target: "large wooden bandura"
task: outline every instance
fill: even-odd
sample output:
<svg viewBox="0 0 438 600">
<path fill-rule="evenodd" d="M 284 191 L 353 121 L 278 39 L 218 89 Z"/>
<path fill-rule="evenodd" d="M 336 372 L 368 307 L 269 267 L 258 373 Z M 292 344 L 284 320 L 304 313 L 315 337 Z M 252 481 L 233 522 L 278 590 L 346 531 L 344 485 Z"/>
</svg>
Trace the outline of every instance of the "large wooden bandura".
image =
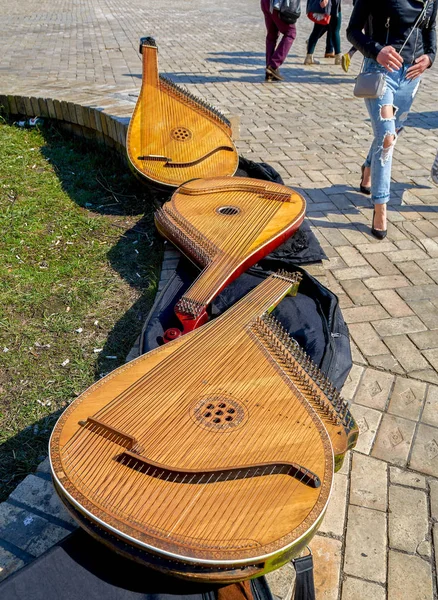
<svg viewBox="0 0 438 600">
<path fill-rule="evenodd" d="M 189 182 L 180 187 L 155 215 L 155 222 L 160 233 L 171 241 L 196 264 L 202 268 L 200 275 L 174 308 L 182 327 L 183 334 L 208 321 L 207 307 L 225 286 L 292 235 L 302 223 L 305 213 L 305 202 L 302 196 L 288 187 L 271 182 L 247 178 L 217 177 Z M 173 339 L 181 333 L 180 329 L 174 328 L 165 333 L 165 340 Z"/>
<path fill-rule="evenodd" d="M 128 130 L 127 141 L 127 154 L 135 173 L 151 183 L 174 188 L 191 179 L 235 174 L 238 163 L 238 155 L 231 138 L 231 126 L 227 119 L 211 106 L 190 94 L 167 79 L 159 75 L 158 68 L 157 45 L 152 37 L 142 38 L 140 45 L 143 61 L 143 71 L 142 86 Z"/>
<path fill-rule="evenodd" d="M 339 466 L 347 449 L 354 445 L 358 430 L 346 406 L 327 380 L 269 314 L 287 293 L 295 293 L 300 276 L 280 273 L 268 278 L 227 312 L 208 324 L 136 359 L 96 383 L 69 406 L 54 428 L 50 443 L 51 468 L 57 492 L 82 525 L 120 551 L 137 556 L 150 556 L 149 564 L 183 577 L 219 582 L 236 581 L 262 574 L 278 567 L 300 552 L 317 530 L 328 504 L 335 465 Z"/>
</svg>

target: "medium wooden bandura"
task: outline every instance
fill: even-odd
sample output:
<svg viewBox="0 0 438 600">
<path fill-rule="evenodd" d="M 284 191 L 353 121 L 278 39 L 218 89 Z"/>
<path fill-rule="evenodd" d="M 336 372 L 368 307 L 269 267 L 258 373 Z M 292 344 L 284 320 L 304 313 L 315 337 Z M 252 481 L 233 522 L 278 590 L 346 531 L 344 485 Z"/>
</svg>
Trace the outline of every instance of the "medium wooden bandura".
<svg viewBox="0 0 438 600">
<path fill-rule="evenodd" d="M 268 278 L 227 312 L 204 326 L 136 359 L 97 382 L 69 406 L 56 425 L 49 444 L 52 474 L 58 493 L 82 525 L 96 536 L 96 527 L 108 544 L 155 557 L 149 563 L 183 577 L 220 582 L 242 580 L 279 567 L 302 550 L 319 527 L 328 503 L 334 470 L 333 447 L 339 451 L 341 437 L 344 452 L 353 445 L 358 431 L 345 403 L 334 396 L 332 387 L 268 315 L 286 294 L 296 292 L 299 276 L 280 273 Z"/>
<path fill-rule="evenodd" d="M 211 106 L 190 94 L 158 74 L 157 46 L 153 38 L 141 38 L 140 49 L 143 59 L 143 74 L 141 91 L 129 127 L 127 137 L 127 154 L 135 173 L 153 183 L 163 186 L 177 187 L 188 180 L 213 176 L 234 175 L 238 164 L 238 155 L 231 138 L 231 127 L 229 121 Z"/>
<path fill-rule="evenodd" d="M 155 222 L 160 233 L 171 241 L 196 264 L 204 268 L 199 276 L 175 307 L 176 314 L 182 325 L 183 334 L 208 321 L 207 307 L 226 285 L 270 252 L 296 231 L 303 221 L 305 212 L 305 202 L 301 195 L 283 185 L 250 178 L 217 177 L 189 182 L 180 187 L 155 215 Z M 172 328 L 165 333 L 165 342 L 181 334 L 180 329 Z"/>
</svg>

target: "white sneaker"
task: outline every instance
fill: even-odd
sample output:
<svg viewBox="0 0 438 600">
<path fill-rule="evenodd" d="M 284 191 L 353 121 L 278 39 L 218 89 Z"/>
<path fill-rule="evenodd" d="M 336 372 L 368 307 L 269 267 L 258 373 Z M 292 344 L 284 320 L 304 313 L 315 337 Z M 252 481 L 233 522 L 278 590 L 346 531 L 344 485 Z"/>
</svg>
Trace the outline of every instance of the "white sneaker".
<svg viewBox="0 0 438 600">
<path fill-rule="evenodd" d="M 438 184 L 438 150 L 433 164 L 431 170 L 431 176 L 433 181 L 437 186 Z"/>
</svg>

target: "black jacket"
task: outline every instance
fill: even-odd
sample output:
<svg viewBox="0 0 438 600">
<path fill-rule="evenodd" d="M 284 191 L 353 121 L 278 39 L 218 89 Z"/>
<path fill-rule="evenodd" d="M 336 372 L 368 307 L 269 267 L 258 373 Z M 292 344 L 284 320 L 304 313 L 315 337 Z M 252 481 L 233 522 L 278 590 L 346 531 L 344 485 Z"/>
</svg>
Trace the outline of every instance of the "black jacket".
<svg viewBox="0 0 438 600">
<path fill-rule="evenodd" d="M 424 0 L 356 0 L 347 30 L 347 39 L 366 57 L 375 59 L 382 48 L 388 45 L 399 51 L 413 28 L 424 7 Z M 438 0 L 430 0 L 425 16 L 413 32 L 401 54 L 405 63 L 410 65 L 419 57 L 424 54 L 428 55 L 433 63 L 436 53 L 436 34 L 435 25 L 437 13 Z M 363 31 L 369 19 L 370 29 L 367 36 Z"/>
</svg>

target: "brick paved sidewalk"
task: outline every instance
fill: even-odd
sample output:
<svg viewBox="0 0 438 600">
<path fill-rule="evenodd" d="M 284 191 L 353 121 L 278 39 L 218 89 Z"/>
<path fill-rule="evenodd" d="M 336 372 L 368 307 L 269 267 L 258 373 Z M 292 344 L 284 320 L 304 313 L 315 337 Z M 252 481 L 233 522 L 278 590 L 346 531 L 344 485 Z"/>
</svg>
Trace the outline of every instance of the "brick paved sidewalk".
<svg viewBox="0 0 438 600">
<path fill-rule="evenodd" d="M 304 15 L 298 23 L 299 37 L 283 70 L 286 83 L 264 84 L 264 27 L 257 0 L 199 0 L 167 1 L 164 9 L 159 1 L 47 0 L 12 3 L 0 0 L 3 17 L 0 44 L 0 94 L 48 94 L 106 107 L 128 119 L 140 84 L 141 63 L 137 50 L 139 36 L 149 34 L 157 38 L 161 71 L 229 114 L 241 116 L 241 135 L 237 143 L 240 153 L 252 159 L 268 162 L 280 171 L 286 183 L 302 191 L 308 202 L 308 216 L 330 260 L 308 269 L 339 296 L 350 329 L 355 363 L 343 392 L 353 403 L 352 411 L 362 427 L 358 447 L 337 477 L 329 512 L 311 547 L 315 553 L 318 600 L 429 600 L 437 597 L 438 517 L 438 190 L 430 181 L 429 172 L 438 143 L 438 67 L 426 74 L 404 132 L 395 150 L 388 237 L 381 243 L 370 236 L 371 207 L 367 198 L 357 192 L 360 169 L 372 136 L 363 103 L 352 97 L 352 81 L 361 64 L 356 56 L 350 76 L 323 58 L 320 66 L 304 67 L 305 42 L 311 27 Z M 0 509 L 0 578 L 33 559 L 70 531 L 72 525 L 54 498 L 46 463 L 36 474 L 27 477 Z M 270 576 L 271 588 L 279 598 L 289 597 L 293 570 L 288 566 Z M 321 41 L 316 53 L 323 56 L 324 46 Z M 351 10 L 345 6 L 344 22 Z"/>
</svg>

